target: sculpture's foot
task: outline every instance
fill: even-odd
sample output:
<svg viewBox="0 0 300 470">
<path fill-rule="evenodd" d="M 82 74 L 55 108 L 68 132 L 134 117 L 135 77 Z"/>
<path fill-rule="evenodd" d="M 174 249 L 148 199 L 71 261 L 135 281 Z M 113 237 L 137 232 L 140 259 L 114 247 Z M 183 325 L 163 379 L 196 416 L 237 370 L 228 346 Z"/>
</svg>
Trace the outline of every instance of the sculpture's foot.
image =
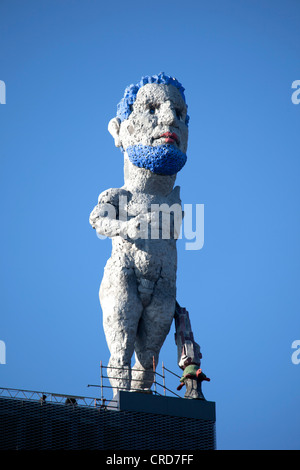
<svg viewBox="0 0 300 470">
<path fill-rule="evenodd" d="M 201 385 L 201 381 L 199 381 L 195 378 L 187 378 L 185 381 L 186 388 L 186 392 L 185 393 L 184 398 L 193 399 L 198 399 L 205 400 L 205 398 L 202 392 Z"/>
</svg>

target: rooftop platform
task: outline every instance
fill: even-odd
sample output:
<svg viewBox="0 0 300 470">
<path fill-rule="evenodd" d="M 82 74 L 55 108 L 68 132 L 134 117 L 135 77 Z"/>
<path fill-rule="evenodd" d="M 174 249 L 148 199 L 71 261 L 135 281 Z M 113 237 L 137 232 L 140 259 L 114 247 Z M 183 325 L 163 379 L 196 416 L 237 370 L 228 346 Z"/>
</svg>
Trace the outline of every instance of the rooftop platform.
<svg viewBox="0 0 300 470">
<path fill-rule="evenodd" d="M 202 400 L 194 400 L 134 392 L 118 391 L 115 407 L 103 406 L 98 398 L 83 397 L 8 389 L 0 389 L 0 449 L 67 450 L 149 450 L 178 451 L 212 450 L 216 449 L 215 429 L 216 415 L 214 402 Z"/>
</svg>

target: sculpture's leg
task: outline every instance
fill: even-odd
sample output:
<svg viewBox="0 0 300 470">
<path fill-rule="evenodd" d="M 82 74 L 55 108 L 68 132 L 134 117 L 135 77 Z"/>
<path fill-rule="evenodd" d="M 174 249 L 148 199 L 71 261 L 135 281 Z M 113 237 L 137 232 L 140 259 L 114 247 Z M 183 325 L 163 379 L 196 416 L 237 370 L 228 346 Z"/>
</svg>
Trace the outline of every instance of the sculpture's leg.
<svg viewBox="0 0 300 470">
<path fill-rule="evenodd" d="M 155 286 L 151 302 L 144 310 L 138 326 L 137 337 L 135 344 L 135 354 L 136 362 L 132 370 L 132 389 L 149 390 L 152 385 L 154 380 L 153 365 L 153 357 L 156 366 L 158 362 L 159 353 L 171 326 L 173 320 L 175 307 L 175 283 L 170 283 L 166 278 L 160 278 Z"/>
<path fill-rule="evenodd" d="M 103 313 L 103 325 L 107 343 L 111 354 L 108 366 L 108 374 L 114 395 L 117 393 L 118 389 L 129 390 L 131 385 L 131 360 L 134 350 L 134 344 L 139 321 L 143 308 L 137 292 L 137 285 L 135 276 L 132 269 L 115 268 L 106 268 L 100 289 L 99 297 Z"/>
</svg>

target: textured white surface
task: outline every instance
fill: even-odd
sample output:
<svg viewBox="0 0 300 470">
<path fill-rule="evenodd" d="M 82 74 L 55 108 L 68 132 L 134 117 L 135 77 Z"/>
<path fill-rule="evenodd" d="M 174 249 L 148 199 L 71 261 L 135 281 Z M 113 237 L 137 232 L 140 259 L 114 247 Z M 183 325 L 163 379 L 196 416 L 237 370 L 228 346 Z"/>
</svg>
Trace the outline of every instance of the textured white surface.
<svg viewBox="0 0 300 470">
<path fill-rule="evenodd" d="M 170 176 L 157 175 L 146 169 L 134 166 L 124 152 L 124 187 L 109 189 L 100 194 L 97 205 L 90 215 L 90 223 L 98 233 L 112 238 L 112 254 L 105 267 L 99 294 L 103 317 L 103 324 L 110 355 L 109 367 L 129 368 L 123 371 L 117 369 L 108 371 L 112 375 L 111 386 L 123 389 L 149 389 L 153 382 L 153 357 L 157 365 L 160 350 L 169 331 L 174 317 L 176 294 L 176 273 L 177 267 L 176 236 L 173 229 L 168 238 L 162 239 L 162 226 L 153 210 L 153 204 L 181 207 L 179 187 L 174 187 L 176 175 Z M 178 90 L 171 85 L 147 84 L 139 90 L 132 114 L 120 124 L 117 117 L 110 121 L 109 128 L 117 146 L 121 146 L 126 150 L 127 146 L 139 143 L 150 145 L 161 145 L 164 141 L 156 137 L 166 132 L 175 132 L 179 137 L 178 147 L 186 152 L 188 132 L 184 122 L 186 111 L 184 102 Z M 154 240 L 148 231 L 148 227 L 157 229 L 160 236 Z M 131 372 L 131 359 L 134 352 L 136 361 Z M 155 112 L 149 110 L 155 107 Z M 145 232 L 149 235 L 146 239 Z"/>
</svg>

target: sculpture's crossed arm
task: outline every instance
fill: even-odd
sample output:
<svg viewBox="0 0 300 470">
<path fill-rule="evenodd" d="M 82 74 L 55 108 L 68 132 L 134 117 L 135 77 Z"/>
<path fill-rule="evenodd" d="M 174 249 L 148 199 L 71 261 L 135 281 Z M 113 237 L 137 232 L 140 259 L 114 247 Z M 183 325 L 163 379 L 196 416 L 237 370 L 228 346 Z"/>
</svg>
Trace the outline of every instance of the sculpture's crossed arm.
<svg viewBox="0 0 300 470">
<path fill-rule="evenodd" d="M 124 238 L 130 237 L 129 238 L 134 239 L 141 236 L 141 231 L 140 229 L 141 225 L 145 227 L 154 221 L 154 215 L 149 212 L 144 214 L 142 213 L 134 217 L 128 218 L 123 215 L 122 220 L 120 218 L 120 213 L 119 200 L 120 196 L 128 197 L 128 192 L 118 188 L 114 188 L 105 191 L 99 195 L 98 203 L 94 208 L 90 215 L 89 221 L 92 227 L 96 230 L 98 234 L 112 238 L 116 236 L 120 236 Z"/>
</svg>

